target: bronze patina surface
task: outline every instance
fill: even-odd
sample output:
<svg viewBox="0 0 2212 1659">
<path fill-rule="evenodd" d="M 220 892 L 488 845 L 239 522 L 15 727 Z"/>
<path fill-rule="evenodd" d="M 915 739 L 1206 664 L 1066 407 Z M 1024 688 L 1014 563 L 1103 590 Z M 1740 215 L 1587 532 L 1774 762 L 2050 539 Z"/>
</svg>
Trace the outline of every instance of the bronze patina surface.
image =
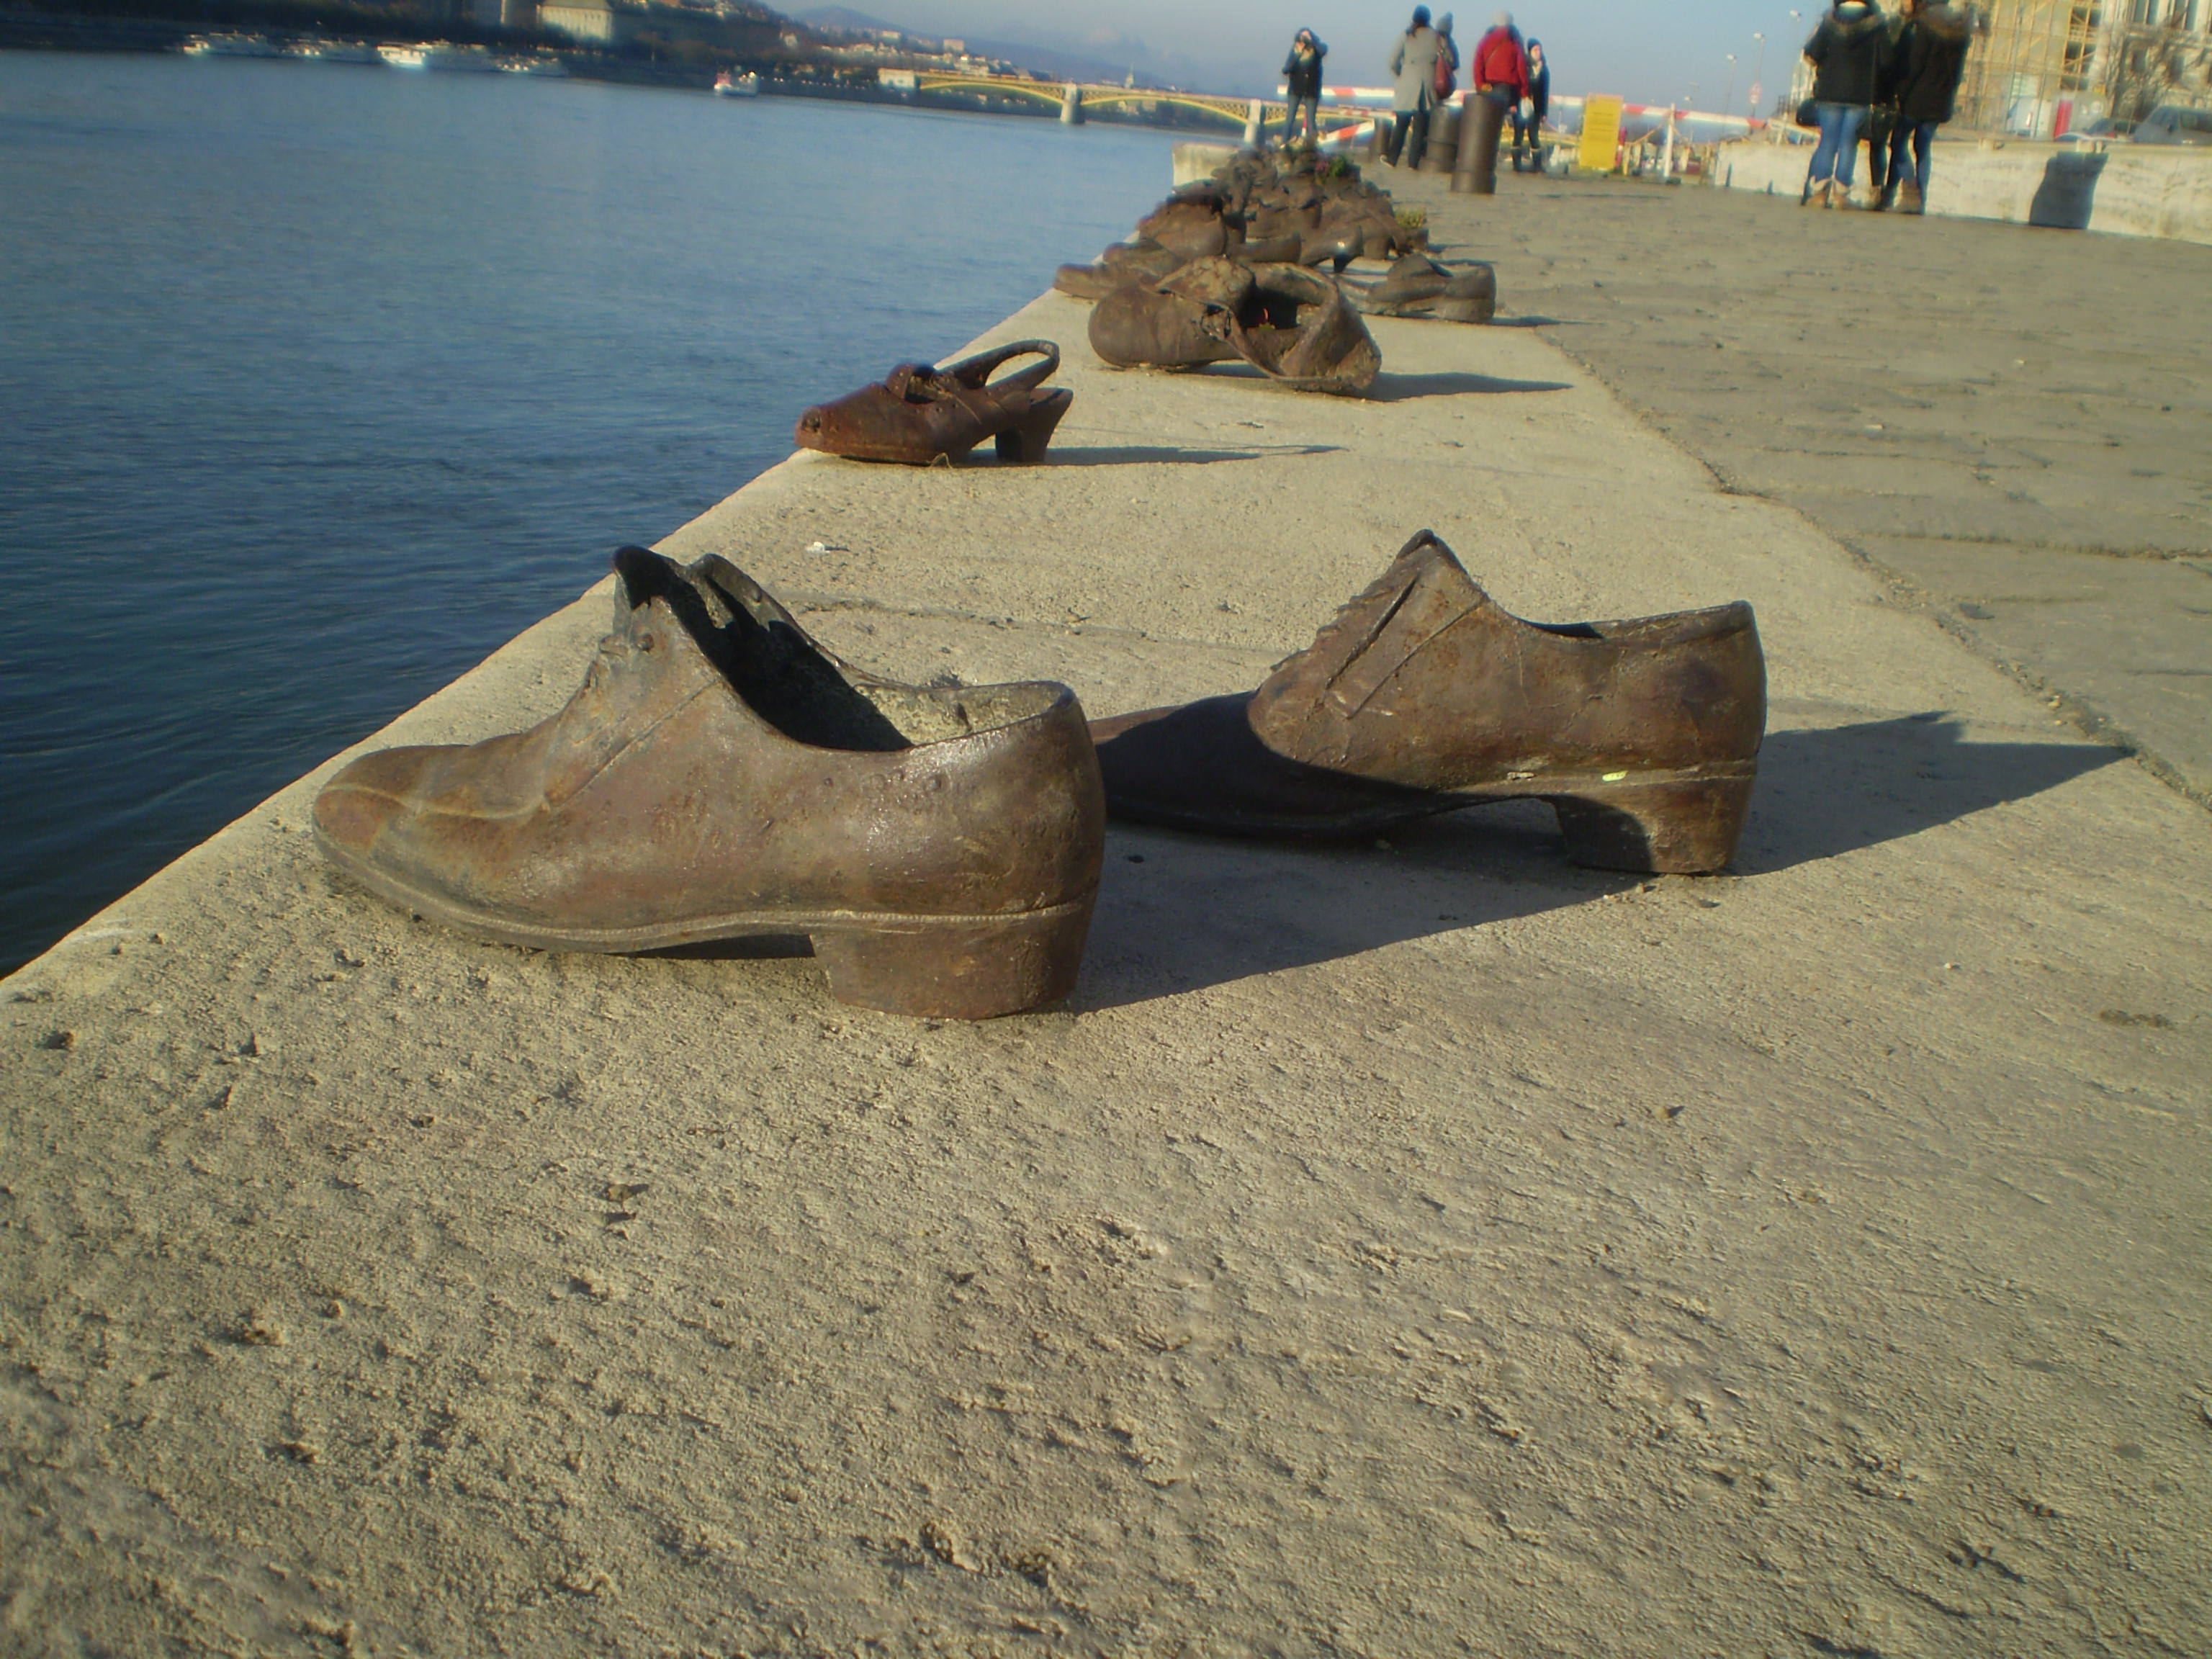
<svg viewBox="0 0 2212 1659">
<path fill-rule="evenodd" d="M 1270 379 L 1295 389 L 1357 395 L 1371 386 L 1381 368 L 1381 352 L 1334 278 L 1295 264 L 1245 265 L 1218 257 L 1194 260 L 1156 285 L 1127 285 L 1103 296 L 1091 313 L 1088 331 L 1092 347 L 1103 361 L 1118 367 L 1186 368 L 1242 357 Z"/>
<path fill-rule="evenodd" d="M 1474 583 L 1443 542 L 1425 531 L 1408 543 L 1387 571 L 1254 691 L 1094 722 L 1109 809 L 1117 817 L 1182 828 L 1251 835 L 1357 834 L 1488 800 L 1539 798 L 1554 805 L 1573 859 L 1601 867 L 1674 872 L 1710 872 L 1729 863 L 1747 812 L 1765 721 L 1765 665 L 1751 606 L 1740 602 L 1701 611 L 1617 622 L 1537 625 L 1508 615 Z"/>
<path fill-rule="evenodd" d="M 617 554 L 617 623 L 569 703 L 534 728 L 466 746 L 406 746 L 364 755 L 337 773 L 314 803 L 316 837 L 332 863 L 384 899 L 474 935 L 544 950 L 635 952 L 751 935 L 806 934 L 841 1000 L 906 1014 L 982 1018 L 1055 1001 L 1073 988 L 1099 877 L 1103 810 L 1097 763 L 1074 693 L 1054 682 L 922 690 L 876 678 L 843 664 L 812 641 L 782 607 L 727 562 L 711 556 L 688 568 L 633 547 Z"/>
<path fill-rule="evenodd" d="M 999 459 L 1017 464 L 1042 461 L 1054 429 L 1073 401 L 1071 390 L 1043 386 L 1060 367 L 1060 348 L 1052 341 L 1038 339 L 1012 343 L 938 369 L 921 363 L 900 365 L 881 381 L 805 411 L 798 423 L 794 441 L 801 447 L 855 459 L 921 465 L 963 455 L 987 438 L 994 438 Z M 992 373 L 1022 356 L 1042 360 L 992 382 Z"/>
</svg>

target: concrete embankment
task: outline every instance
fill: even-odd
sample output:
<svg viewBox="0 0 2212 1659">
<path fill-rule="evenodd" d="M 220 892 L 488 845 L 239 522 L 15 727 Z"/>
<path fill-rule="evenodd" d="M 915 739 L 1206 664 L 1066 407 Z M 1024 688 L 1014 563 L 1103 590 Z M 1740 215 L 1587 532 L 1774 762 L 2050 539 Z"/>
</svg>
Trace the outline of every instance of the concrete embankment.
<svg viewBox="0 0 2212 1659">
<path fill-rule="evenodd" d="M 2212 151 L 2186 147 L 2142 146 L 2127 143 L 2087 147 L 2018 140 L 1943 140 L 1934 149 L 1929 207 L 1930 215 L 1994 220 L 2023 225 L 2212 243 Z M 1720 146 L 1715 179 L 1724 187 L 1797 198 L 1807 175 L 1811 148 L 1752 141 Z M 1866 180 L 1863 148 L 1856 176 L 1863 189 Z"/>
<path fill-rule="evenodd" d="M 900 1021 L 836 1006 L 810 961 L 571 958 L 471 944 L 335 883 L 302 833 L 319 772 L 271 799 L 1 986 L 0 1601 L 16 1639 L 87 1649 L 362 1646 L 372 1651 L 1063 1651 L 2180 1653 L 2212 1642 L 2212 1290 L 2206 1218 L 2212 842 L 2202 809 L 2063 725 L 1790 505 L 1725 489 L 1532 326 L 1379 323 L 1386 374 L 1367 403 L 1282 395 L 1243 373 L 1112 374 L 1086 351 L 1085 307 L 1048 295 L 988 337 L 1058 338 L 1077 397 L 1048 467 L 886 469 L 799 457 L 759 478 L 664 544 L 735 558 L 853 661 L 908 678 L 1064 678 L 1100 713 L 1249 685 L 1429 525 L 1517 612 L 1564 620 L 1751 599 L 1772 664 L 1773 716 L 1752 825 L 1733 875 L 1642 882 L 1568 867 L 1542 810 L 1462 815 L 1378 844 L 1300 849 L 1116 829 L 1082 984 L 1066 1010 L 979 1026 Z M 607 611 L 595 591 L 370 741 L 473 739 L 556 708 L 580 680 Z M 1508 305 L 1549 281 L 1547 253 L 1495 246 Z M 1620 190 L 1654 226 L 1686 193 Z"/>
</svg>

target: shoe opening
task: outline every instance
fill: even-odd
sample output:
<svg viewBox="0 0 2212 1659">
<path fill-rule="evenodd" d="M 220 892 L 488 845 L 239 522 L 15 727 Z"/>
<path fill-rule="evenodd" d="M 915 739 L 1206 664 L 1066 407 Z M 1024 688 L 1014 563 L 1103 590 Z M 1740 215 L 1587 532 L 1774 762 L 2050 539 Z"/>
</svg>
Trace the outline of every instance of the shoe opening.
<svg viewBox="0 0 2212 1659">
<path fill-rule="evenodd" d="M 1042 714 L 1058 699 L 1061 689 L 1048 683 L 987 687 L 917 688 L 874 678 L 853 670 L 820 650 L 775 600 L 727 562 L 711 556 L 688 570 L 644 549 L 626 548 L 617 554 L 618 605 L 628 607 L 662 599 L 748 706 L 791 740 L 817 747 L 851 750 L 892 750 L 992 731 Z"/>
</svg>

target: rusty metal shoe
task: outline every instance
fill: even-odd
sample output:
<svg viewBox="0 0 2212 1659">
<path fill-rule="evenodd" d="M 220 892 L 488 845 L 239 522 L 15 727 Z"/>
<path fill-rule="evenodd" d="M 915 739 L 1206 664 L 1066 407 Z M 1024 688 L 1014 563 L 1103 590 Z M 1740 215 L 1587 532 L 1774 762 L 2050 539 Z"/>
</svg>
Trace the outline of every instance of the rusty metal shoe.
<svg viewBox="0 0 2212 1659">
<path fill-rule="evenodd" d="M 1747 811 L 1765 720 L 1765 662 L 1748 604 L 1626 621 L 1539 625 L 1512 617 L 1487 598 L 1438 538 L 1425 531 L 1406 545 L 1386 573 L 1252 692 L 1093 722 L 1111 814 L 1172 827 L 1254 836 L 1340 836 L 1365 833 L 1486 801 L 1532 797 L 1553 805 L 1574 860 L 1604 868 L 1670 872 L 1718 871 L 1732 858 Z"/>
<path fill-rule="evenodd" d="M 1048 339 L 1014 342 L 939 369 L 922 364 L 901 365 L 882 381 L 805 411 L 798 422 L 794 440 L 801 447 L 855 459 L 923 465 L 964 454 L 987 437 L 994 438 L 1000 459 L 1012 463 L 1042 462 L 1054 431 L 1073 401 L 1073 391 L 1042 386 L 1060 366 L 1060 348 Z M 990 382 L 990 374 L 1015 358 L 1031 355 L 1043 361 Z"/>
<path fill-rule="evenodd" d="M 1158 284 L 1125 287 L 1101 299 L 1089 320 L 1090 342 L 1101 359 L 1117 367 L 1186 368 L 1242 357 L 1271 380 L 1296 389 L 1355 396 L 1372 386 L 1382 363 L 1378 348 L 1334 280 L 1293 264 L 1243 265 L 1224 257 L 1194 260 Z"/>
<path fill-rule="evenodd" d="M 1063 998 L 1073 985 L 1100 874 L 1103 808 L 1097 763 L 1075 695 L 1055 683 L 924 690 L 873 678 L 817 646 L 777 603 L 727 562 L 710 556 L 687 568 L 641 549 L 617 553 L 617 620 L 579 690 L 559 713 L 530 730 L 465 746 L 393 748 L 355 759 L 326 785 L 313 807 L 317 840 L 333 865 L 378 896 L 431 921 L 490 939 L 545 950 L 630 953 L 746 936 L 807 934 L 839 1000 L 903 1014 L 982 1019 Z"/>
<path fill-rule="evenodd" d="M 1424 254 L 1414 253 L 1399 259 L 1383 276 L 1364 289 L 1347 284 L 1347 298 L 1363 314 L 1427 319 L 1477 324 L 1489 323 L 1495 314 L 1497 283 L 1494 267 L 1481 261 L 1450 267 Z"/>
</svg>

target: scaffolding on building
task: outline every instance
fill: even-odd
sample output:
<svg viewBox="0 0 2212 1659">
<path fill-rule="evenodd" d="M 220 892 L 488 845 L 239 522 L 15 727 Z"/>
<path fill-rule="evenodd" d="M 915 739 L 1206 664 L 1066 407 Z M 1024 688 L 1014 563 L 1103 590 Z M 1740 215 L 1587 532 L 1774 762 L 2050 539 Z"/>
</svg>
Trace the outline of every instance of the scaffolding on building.
<svg viewBox="0 0 2212 1659">
<path fill-rule="evenodd" d="M 2202 103 L 2207 100 L 2206 69 L 2212 64 L 2212 0 L 1982 0 L 1976 38 L 1960 89 L 1958 116 L 1961 125 L 1988 131 L 2048 139 L 2105 113 L 2136 119 L 2157 101 Z"/>
</svg>

